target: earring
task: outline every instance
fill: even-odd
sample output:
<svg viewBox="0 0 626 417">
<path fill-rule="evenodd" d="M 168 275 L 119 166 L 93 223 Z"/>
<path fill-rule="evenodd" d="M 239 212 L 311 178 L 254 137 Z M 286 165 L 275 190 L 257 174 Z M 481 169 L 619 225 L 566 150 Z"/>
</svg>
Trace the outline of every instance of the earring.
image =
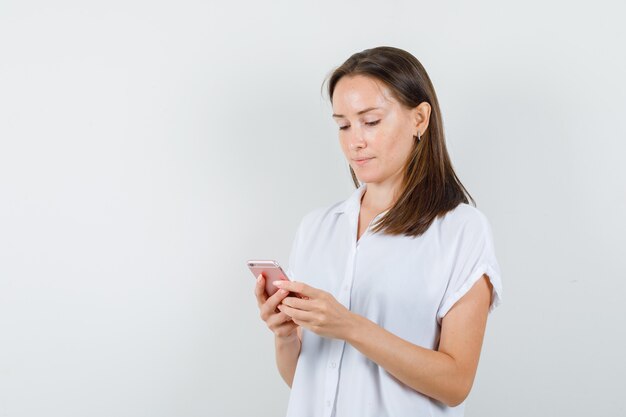
<svg viewBox="0 0 626 417">
<path fill-rule="evenodd" d="M 419 130 L 417 133 L 417 136 L 414 135 L 413 137 L 417 139 L 418 143 L 420 142 L 420 139 L 421 141 Z"/>
</svg>

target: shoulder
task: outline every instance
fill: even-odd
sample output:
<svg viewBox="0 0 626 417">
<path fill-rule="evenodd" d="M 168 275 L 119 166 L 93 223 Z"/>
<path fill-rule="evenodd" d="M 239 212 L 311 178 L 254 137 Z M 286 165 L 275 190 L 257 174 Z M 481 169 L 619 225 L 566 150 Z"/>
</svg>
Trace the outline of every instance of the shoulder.
<svg viewBox="0 0 626 417">
<path fill-rule="evenodd" d="M 438 219 L 441 231 L 449 235 L 453 235 L 458 236 L 470 234 L 471 235 L 482 234 L 490 231 L 490 227 L 489 222 L 485 214 L 477 208 L 466 203 L 460 203 L 458 206 L 446 213 Z"/>
<path fill-rule="evenodd" d="M 308 230 L 317 228 L 331 220 L 336 216 L 336 212 L 345 201 L 341 200 L 329 205 L 319 206 L 312 209 L 305 213 L 300 222 L 299 228 L 302 229 Z"/>
</svg>

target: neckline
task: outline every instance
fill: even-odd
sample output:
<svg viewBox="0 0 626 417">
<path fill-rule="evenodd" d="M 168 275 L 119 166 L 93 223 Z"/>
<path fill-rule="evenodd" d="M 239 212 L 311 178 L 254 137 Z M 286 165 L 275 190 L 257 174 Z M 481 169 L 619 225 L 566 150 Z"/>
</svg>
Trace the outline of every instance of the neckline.
<svg viewBox="0 0 626 417">
<path fill-rule="evenodd" d="M 370 221 L 365 230 L 360 237 L 358 236 L 359 232 L 360 219 L 361 209 L 360 200 L 359 202 L 359 206 L 356 218 L 356 243 L 357 247 L 358 245 L 362 240 L 365 236 L 369 234 L 371 225 L 379 218 L 385 214 L 391 209 L 388 209 L 374 216 Z"/>
</svg>

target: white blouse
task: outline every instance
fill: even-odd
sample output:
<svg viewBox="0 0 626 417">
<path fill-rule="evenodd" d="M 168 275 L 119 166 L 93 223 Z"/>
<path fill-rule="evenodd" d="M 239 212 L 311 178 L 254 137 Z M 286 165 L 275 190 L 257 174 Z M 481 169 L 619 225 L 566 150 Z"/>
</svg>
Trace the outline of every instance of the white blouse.
<svg viewBox="0 0 626 417">
<path fill-rule="evenodd" d="M 368 185 L 364 183 L 345 201 L 311 211 L 300 222 L 292 246 L 287 273 L 290 278 L 329 292 L 343 305 L 409 342 L 430 349 L 438 349 L 441 320 L 449 310 L 483 274 L 487 274 L 493 286 L 491 311 L 501 302 L 502 288 L 499 266 L 495 256 L 491 228 L 484 214 L 474 207 L 463 203 L 441 218 L 436 218 L 426 232 L 419 237 L 393 236 L 371 232 L 369 227 L 357 243 L 357 226 L 361 197 Z M 408 387 L 343 340 L 325 338 L 303 328 L 301 349 L 289 399 L 287 417 L 304 417 L 463 416 L 465 402 L 456 407 L 449 407 Z M 370 224 L 374 224 L 382 212 Z"/>
</svg>

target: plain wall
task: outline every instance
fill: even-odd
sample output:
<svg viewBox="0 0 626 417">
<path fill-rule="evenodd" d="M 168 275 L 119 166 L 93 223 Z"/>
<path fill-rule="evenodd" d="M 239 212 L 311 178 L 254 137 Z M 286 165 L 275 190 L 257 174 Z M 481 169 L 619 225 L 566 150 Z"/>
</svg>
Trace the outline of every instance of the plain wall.
<svg viewBox="0 0 626 417">
<path fill-rule="evenodd" d="M 457 173 L 491 223 L 504 283 L 504 302 L 490 317 L 477 376 L 465 410 L 468 417 L 495 417 L 625 415 L 622 394 L 626 337 L 624 332 L 626 172 L 625 166 L 626 58 L 623 2 L 522 1 L 512 2 L 317 1 L 313 2 L 110 1 L 106 2 L 3 0 L 0 4 L 0 417 L 145 416 L 280 416 L 285 412 L 289 391 L 274 366 L 273 337 L 259 318 L 246 258 L 270 257 L 286 264 L 296 226 L 308 211 L 346 198 L 353 189 L 327 99 L 319 92 L 325 76 L 354 52 L 387 44 L 411 51 L 427 69 L 439 96 L 450 155 Z"/>
</svg>

